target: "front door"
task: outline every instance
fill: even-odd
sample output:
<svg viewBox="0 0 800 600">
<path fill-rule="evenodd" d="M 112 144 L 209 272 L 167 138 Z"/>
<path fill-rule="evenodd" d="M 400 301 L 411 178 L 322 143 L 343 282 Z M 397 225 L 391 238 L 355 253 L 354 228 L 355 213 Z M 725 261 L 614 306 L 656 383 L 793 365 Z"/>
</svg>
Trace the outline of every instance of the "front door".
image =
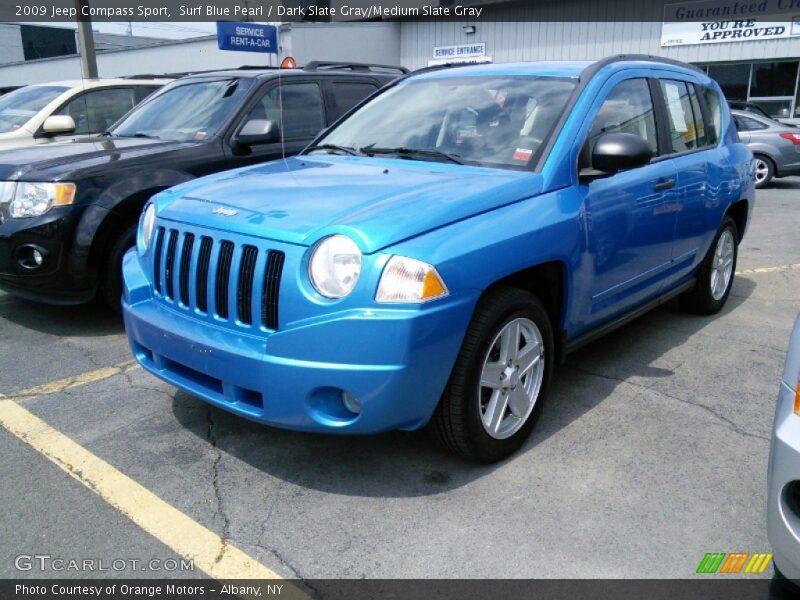
<svg viewBox="0 0 800 600">
<path fill-rule="evenodd" d="M 285 82 L 268 87 L 249 110 L 236 129 L 252 119 L 271 120 L 278 125 L 282 142 L 251 146 L 248 151 L 231 153 L 231 166 L 239 167 L 297 154 L 326 126 L 326 116 L 322 90 L 319 82 L 307 80 L 296 82 Z"/>
<path fill-rule="evenodd" d="M 625 311 L 659 292 L 665 270 L 670 263 L 676 216 L 668 208 L 672 203 L 677 174 L 670 160 L 662 160 L 595 180 L 579 187 L 585 194 L 588 260 L 591 264 L 591 282 L 587 282 L 590 298 L 587 306 L 586 325 L 594 325 Z M 592 124 L 583 155 L 584 162 L 595 141 L 605 133 L 629 133 L 641 136 L 657 156 L 659 148 L 654 104 L 648 80 L 644 78 L 633 78 L 616 83 L 607 95 Z"/>
</svg>

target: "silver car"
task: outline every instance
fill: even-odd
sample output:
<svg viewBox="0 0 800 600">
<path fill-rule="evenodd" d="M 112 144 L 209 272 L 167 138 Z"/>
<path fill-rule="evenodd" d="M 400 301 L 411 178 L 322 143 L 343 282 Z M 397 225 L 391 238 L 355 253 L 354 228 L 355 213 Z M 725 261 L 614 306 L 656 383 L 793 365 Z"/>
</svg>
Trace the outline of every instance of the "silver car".
<svg viewBox="0 0 800 600">
<path fill-rule="evenodd" d="M 741 140 L 748 145 L 754 155 L 755 179 L 756 188 L 762 188 L 769 184 L 774 177 L 781 177 L 800 174 L 800 130 L 774 120 L 760 116 L 748 111 L 734 110 L 732 112 Z"/>
<path fill-rule="evenodd" d="M 768 471 L 768 509 L 767 514 L 768 536 L 773 549 L 775 569 L 789 579 L 800 580 L 800 384 L 800 315 L 794 325 L 781 383 L 774 423 Z"/>
</svg>

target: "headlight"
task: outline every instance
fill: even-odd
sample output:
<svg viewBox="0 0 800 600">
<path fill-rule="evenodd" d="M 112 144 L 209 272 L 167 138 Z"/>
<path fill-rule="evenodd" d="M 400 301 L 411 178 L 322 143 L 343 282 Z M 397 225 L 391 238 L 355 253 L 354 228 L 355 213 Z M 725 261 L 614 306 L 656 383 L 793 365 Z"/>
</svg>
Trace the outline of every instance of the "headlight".
<svg viewBox="0 0 800 600">
<path fill-rule="evenodd" d="M 146 206 L 146 207 L 141 218 L 140 225 L 140 235 L 139 239 L 140 245 L 140 252 L 142 253 L 146 252 L 151 242 L 155 226 L 156 214 L 155 205 L 151 203 Z"/>
<path fill-rule="evenodd" d="M 376 301 L 383 303 L 420 303 L 447 296 L 449 292 L 435 268 L 431 265 L 418 260 L 400 256 L 393 256 L 388 262 L 382 274 L 376 295 Z"/>
<path fill-rule="evenodd" d="M 11 218 L 22 218 L 39 216 L 44 214 L 53 206 L 61 206 L 73 204 L 75 196 L 76 186 L 72 183 L 41 183 L 19 182 L 15 184 L 13 195 L 8 206 L 8 213 Z M 9 185 L 8 181 L 5 186 Z"/>
<path fill-rule="evenodd" d="M 338 299 L 346 296 L 352 291 L 358 280 L 361 270 L 361 253 L 354 241 L 343 235 L 333 235 L 320 242 L 314 250 L 309 265 L 309 278 L 316 291 L 327 298 Z"/>
</svg>

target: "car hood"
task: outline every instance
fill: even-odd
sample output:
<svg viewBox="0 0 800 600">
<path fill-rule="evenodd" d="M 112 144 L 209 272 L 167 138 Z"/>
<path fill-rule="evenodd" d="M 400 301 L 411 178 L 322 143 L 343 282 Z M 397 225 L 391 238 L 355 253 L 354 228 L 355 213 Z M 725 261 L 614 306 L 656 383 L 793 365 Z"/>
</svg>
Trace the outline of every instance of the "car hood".
<svg viewBox="0 0 800 600">
<path fill-rule="evenodd" d="M 182 142 L 166 141 L 143 138 L 126 138 L 92 137 L 67 142 L 33 146 L 4 150 L 0 146 L 0 180 L 33 180 L 40 179 L 46 181 L 68 178 L 73 171 L 120 161 L 158 152 L 163 152 L 197 144 L 202 142 Z"/>
<path fill-rule="evenodd" d="M 182 184 L 157 195 L 159 218 L 308 246 L 327 235 L 342 233 L 351 236 L 367 254 L 400 241 L 483 212 L 533 196 L 541 192 L 541 176 L 530 172 L 398 159 L 331 156 L 301 156 L 218 174 Z"/>
</svg>

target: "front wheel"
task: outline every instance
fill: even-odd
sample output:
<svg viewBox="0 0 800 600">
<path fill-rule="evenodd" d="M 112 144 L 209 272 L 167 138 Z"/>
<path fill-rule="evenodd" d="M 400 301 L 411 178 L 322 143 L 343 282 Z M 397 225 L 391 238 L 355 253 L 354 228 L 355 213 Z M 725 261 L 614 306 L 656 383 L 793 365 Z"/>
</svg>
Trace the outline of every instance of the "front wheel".
<svg viewBox="0 0 800 600">
<path fill-rule="evenodd" d="M 431 421 L 431 428 L 435 436 L 447 448 L 471 460 L 490 462 L 501 460 L 516 451 L 530 434 L 541 413 L 553 365 L 553 334 L 549 317 L 542 303 L 530 293 L 514 288 L 499 288 L 488 293 L 479 303 L 467 332 L 447 387 Z"/>
<path fill-rule="evenodd" d="M 726 302 L 732 287 L 738 255 L 738 232 L 734 221 L 730 217 L 726 217 L 717 233 L 711 246 L 698 272 L 696 285 L 685 297 L 687 307 L 694 312 L 707 315 L 714 314 L 720 311 Z"/>
<path fill-rule="evenodd" d="M 122 280 L 122 260 L 125 254 L 136 242 L 137 224 L 133 224 L 119 231 L 115 238 L 110 243 L 108 252 L 106 256 L 102 274 L 101 291 L 105 301 L 115 312 L 121 312 Z"/>
</svg>

